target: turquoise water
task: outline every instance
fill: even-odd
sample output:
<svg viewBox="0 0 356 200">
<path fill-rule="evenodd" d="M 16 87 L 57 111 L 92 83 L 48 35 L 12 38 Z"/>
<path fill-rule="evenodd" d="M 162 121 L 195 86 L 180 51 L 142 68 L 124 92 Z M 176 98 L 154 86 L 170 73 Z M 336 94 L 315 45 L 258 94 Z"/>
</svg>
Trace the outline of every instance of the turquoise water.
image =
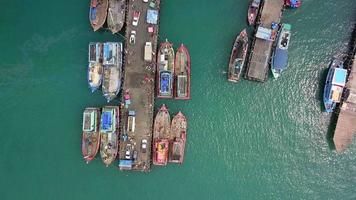
<svg viewBox="0 0 356 200">
<path fill-rule="evenodd" d="M 172 114 L 182 110 L 189 119 L 189 128 L 185 162 L 182 166 L 170 165 L 164 168 L 153 167 L 150 174 L 118 171 L 115 166 L 105 168 L 99 157 L 89 165 L 84 164 L 81 155 L 81 117 L 84 107 L 105 105 L 105 101 L 100 92 L 91 94 L 86 83 L 87 45 L 89 41 L 117 41 L 121 39 L 106 31 L 92 33 L 88 20 L 88 1 L 52 1 L 38 0 L 34 2 L 15 0 L 3 3 L 4 8 L 0 14 L 0 45 L 2 50 L 0 56 L 0 134 L 0 185 L 1 199 L 136 199 L 356 199 L 356 155 L 356 142 L 345 153 L 336 154 L 329 139 L 335 119 L 322 112 L 321 95 L 327 64 L 332 56 L 345 49 L 350 36 L 356 12 L 355 0 L 334 1 L 304 0 L 301 8 L 297 10 L 287 10 L 282 21 L 291 23 L 293 32 L 290 50 L 289 68 L 278 81 L 273 81 L 272 76 L 263 84 L 243 80 L 238 84 L 231 84 L 226 81 L 227 62 L 234 38 L 246 25 L 247 0 L 204 1 L 200 0 L 162 1 L 160 38 L 172 41 L 176 47 L 184 42 L 190 51 L 192 59 L 192 99 L 188 101 L 157 101 L 156 106 L 166 102 Z"/>
</svg>

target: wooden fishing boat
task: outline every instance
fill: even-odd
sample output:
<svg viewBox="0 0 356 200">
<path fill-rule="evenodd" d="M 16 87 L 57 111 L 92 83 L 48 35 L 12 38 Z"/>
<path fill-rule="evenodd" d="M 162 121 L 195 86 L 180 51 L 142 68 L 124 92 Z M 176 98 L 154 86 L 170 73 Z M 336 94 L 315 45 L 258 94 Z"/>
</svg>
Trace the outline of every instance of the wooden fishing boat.
<svg viewBox="0 0 356 200">
<path fill-rule="evenodd" d="M 261 0 L 251 0 L 248 8 L 248 15 L 247 17 L 249 25 L 254 25 L 256 21 L 261 4 Z"/>
<path fill-rule="evenodd" d="M 100 152 L 102 160 L 106 166 L 110 165 L 115 159 L 116 158 L 119 147 L 119 143 L 118 139 L 119 135 L 119 107 L 117 106 L 107 106 L 102 109 L 101 121 L 100 130 L 101 139 L 100 148 Z"/>
<path fill-rule="evenodd" d="M 91 25 L 94 31 L 96 31 L 101 28 L 104 24 L 106 20 L 107 14 L 108 4 L 108 0 L 91 0 L 89 13 L 89 17 Z"/>
<path fill-rule="evenodd" d="M 109 102 L 115 98 L 117 96 L 121 89 L 122 77 L 123 76 L 122 71 L 122 49 L 123 51 L 122 43 L 112 42 L 106 42 L 105 44 L 104 42 L 103 53 L 103 63 L 104 67 L 103 80 L 102 89 L 103 95 L 107 100 L 107 102 Z"/>
<path fill-rule="evenodd" d="M 83 113 L 82 138 L 82 153 L 84 160 L 88 163 L 93 159 L 94 159 L 98 151 L 100 142 L 99 126 L 100 114 L 100 109 L 98 108 L 86 108 Z"/>
<path fill-rule="evenodd" d="M 167 107 L 163 104 L 156 115 L 154 123 L 153 134 L 153 164 L 156 165 L 166 165 L 168 161 L 169 140 L 170 134 L 170 116 Z"/>
<path fill-rule="evenodd" d="M 189 52 L 186 47 L 182 44 L 181 45 L 176 52 L 175 61 L 175 68 L 174 72 L 175 74 L 175 78 L 174 91 L 175 99 L 181 99 L 185 100 L 190 99 L 190 66 L 190 57 Z"/>
<path fill-rule="evenodd" d="M 230 57 L 229 63 L 228 74 L 228 81 L 233 82 L 238 82 L 240 79 L 240 77 L 244 67 L 247 53 L 248 45 L 248 36 L 246 30 L 244 28 L 236 38 L 234 43 Z"/>
<path fill-rule="evenodd" d="M 174 63 L 175 55 L 172 43 L 169 43 L 166 39 L 166 42 L 161 43 L 158 53 L 157 58 L 157 69 L 156 73 L 157 79 L 157 97 L 160 98 L 172 98 L 173 96 L 173 87 Z"/>
<path fill-rule="evenodd" d="M 187 121 L 185 116 L 180 112 L 179 111 L 177 115 L 173 117 L 171 127 L 171 132 L 174 136 L 174 140 L 172 142 L 169 157 L 169 162 L 182 164 L 184 159 L 185 147 L 186 142 L 187 126 Z"/>
<path fill-rule="evenodd" d="M 126 0 L 109 0 L 109 3 L 107 17 L 107 23 L 108 27 L 113 34 L 114 34 L 120 31 L 122 28 L 124 24 L 125 18 L 126 4 Z"/>
</svg>

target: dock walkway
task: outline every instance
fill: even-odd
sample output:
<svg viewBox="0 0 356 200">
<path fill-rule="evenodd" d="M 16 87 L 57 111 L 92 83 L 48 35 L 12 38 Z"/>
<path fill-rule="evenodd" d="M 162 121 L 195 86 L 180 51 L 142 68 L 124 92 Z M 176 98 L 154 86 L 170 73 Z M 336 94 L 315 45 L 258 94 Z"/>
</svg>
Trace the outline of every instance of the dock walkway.
<svg viewBox="0 0 356 200">
<path fill-rule="evenodd" d="M 154 95 L 155 77 L 154 79 L 155 69 L 154 63 L 155 57 L 155 53 L 157 49 L 157 43 L 159 27 L 159 23 L 156 25 L 146 23 L 146 17 L 148 9 L 160 11 L 160 0 L 150 1 L 150 3 L 146 3 L 141 0 L 129 0 L 127 6 L 126 27 L 125 38 L 126 36 L 125 51 L 125 64 L 123 90 L 123 95 L 127 91 L 130 96 L 131 104 L 126 108 L 122 109 L 121 117 L 123 118 L 121 135 L 127 135 L 127 138 L 120 137 L 120 141 L 119 160 L 123 160 L 132 162 L 132 168 L 126 168 L 126 170 L 134 170 L 147 172 L 150 171 L 151 161 L 151 150 L 152 134 Z M 146 42 L 152 42 L 153 62 L 149 63 L 144 61 L 144 47 Z M 128 111 L 135 111 L 135 129 L 132 133 L 127 130 L 127 123 Z M 132 25 L 134 11 L 139 11 L 140 15 L 138 25 L 137 27 Z M 129 41 L 131 31 L 136 31 L 135 44 L 130 44 Z M 141 143 L 143 139 L 147 140 L 147 149 L 143 150 L 141 147 Z M 126 153 L 129 149 L 131 159 L 126 159 Z M 149 27 L 153 28 L 153 32 L 148 32 Z M 137 158 L 133 158 L 136 152 Z"/>
<path fill-rule="evenodd" d="M 345 99 L 340 108 L 340 111 L 335 131 L 333 139 L 335 146 L 336 152 L 341 152 L 345 150 L 352 142 L 354 135 L 356 132 L 356 54 L 353 58 L 353 63 L 346 86 L 346 92 L 347 94 Z"/>
<path fill-rule="evenodd" d="M 246 77 L 247 79 L 256 81 L 265 82 L 267 78 L 268 70 L 269 63 L 273 45 L 273 41 L 264 40 L 259 38 L 255 37 L 252 43 L 252 46 L 248 64 L 247 63 L 247 68 Z M 259 22 L 259 26 L 270 29 L 273 22 L 279 23 L 283 12 L 284 4 L 284 0 L 264 0 L 263 7 L 260 12 Z"/>
</svg>

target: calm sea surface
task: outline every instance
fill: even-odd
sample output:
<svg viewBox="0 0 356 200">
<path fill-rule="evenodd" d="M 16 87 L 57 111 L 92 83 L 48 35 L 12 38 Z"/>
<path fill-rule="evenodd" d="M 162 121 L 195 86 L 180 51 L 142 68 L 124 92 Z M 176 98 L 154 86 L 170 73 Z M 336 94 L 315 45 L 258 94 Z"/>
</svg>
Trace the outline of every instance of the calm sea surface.
<svg viewBox="0 0 356 200">
<path fill-rule="evenodd" d="M 356 199 L 356 141 L 345 153 L 336 154 L 329 139 L 335 119 L 322 111 L 321 96 L 327 65 L 333 55 L 346 49 L 356 12 L 356 0 L 304 0 L 301 9 L 285 11 L 283 21 L 292 24 L 293 35 L 290 45 L 289 67 L 277 82 L 271 78 L 264 84 L 243 80 L 238 84 L 231 84 L 226 81 L 227 65 L 232 44 L 236 35 L 246 26 L 247 0 L 163 0 L 162 4 L 160 38 L 168 38 L 177 47 L 182 43 L 186 44 L 190 51 L 192 59 L 192 100 L 186 101 L 158 100 L 156 106 L 166 103 L 172 114 L 182 110 L 189 118 L 189 128 L 185 162 L 182 166 L 172 165 L 163 168 L 153 167 L 150 174 L 117 171 L 115 165 L 105 169 L 99 156 L 88 166 L 81 157 L 81 122 L 83 109 L 88 106 L 103 106 L 106 102 L 99 91 L 91 95 L 86 82 L 87 46 L 89 41 L 118 41 L 122 39 L 106 31 L 92 32 L 88 19 L 88 1 L 11 0 L 2 2 L 3 9 L 0 14 L 0 135 L 0 200 L 85 199 L 153 199 L 157 200 L 208 199 Z"/>
</svg>

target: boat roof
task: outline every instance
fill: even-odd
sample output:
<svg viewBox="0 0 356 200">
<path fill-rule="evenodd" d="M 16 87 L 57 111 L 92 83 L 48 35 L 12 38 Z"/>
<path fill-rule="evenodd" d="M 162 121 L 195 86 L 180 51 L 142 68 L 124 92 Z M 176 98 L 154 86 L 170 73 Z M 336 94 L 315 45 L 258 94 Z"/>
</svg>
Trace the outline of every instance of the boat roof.
<svg viewBox="0 0 356 200">
<path fill-rule="evenodd" d="M 346 82 L 347 70 L 340 68 L 335 68 L 334 74 L 332 82 L 332 84 L 341 86 L 345 86 Z"/>
<path fill-rule="evenodd" d="M 90 131 L 94 131 L 95 129 L 95 111 L 93 110 L 85 110 L 85 112 L 83 114 L 83 131 L 90 132 Z"/>
<path fill-rule="evenodd" d="M 283 50 L 278 48 L 275 51 L 275 52 L 273 60 L 273 65 L 274 69 L 285 69 L 287 67 L 288 57 L 288 52 L 287 50 Z"/>
</svg>

